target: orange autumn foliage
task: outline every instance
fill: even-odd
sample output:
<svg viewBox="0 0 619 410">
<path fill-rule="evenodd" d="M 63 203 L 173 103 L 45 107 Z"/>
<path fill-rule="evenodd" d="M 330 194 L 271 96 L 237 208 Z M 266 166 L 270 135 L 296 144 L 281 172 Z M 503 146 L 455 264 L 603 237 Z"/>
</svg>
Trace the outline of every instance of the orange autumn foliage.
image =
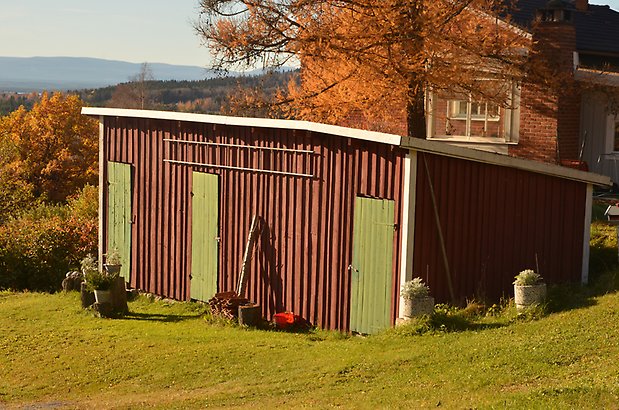
<svg viewBox="0 0 619 410">
<path fill-rule="evenodd" d="M 405 119 L 411 136 L 425 135 L 424 96 L 427 90 L 456 90 L 473 94 L 474 98 L 492 100 L 501 105 L 509 104 L 504 93 L 496 93 L 496 87 L 485 88 L 488 82 L 479 82 L 480 76 L 499 81 L 522 81 L 525 77 L 532 78 L 532 58 L 531 37 L 509 25 L 510 18 L 505 2 L 496 0 L 439 1 L 419 0 L 286 0 L 201 0 L 202 19 L 196 26 L 197 31 L 211 51 L 218 65 L 229 67 L 260 63 L 269 67 L 300 61 L 301 68 L 300 81 L 293 82 L 281 96 L 280 103 L 286 104 L 286 114 L 290 117 L 333 123 L 339 122 L 356 112 L 361 112 L 375 124 L 384 124 L 383 131 L 392 131 L 389 124 Z"/>
<path fill-rule="evenodd" d="M 98 177 L 98 126 L 96 121 L 81 115 L 82 103 L 78 96 L 55 93 L 51 97 L 46 92 L 29 112 L 22 107 L 0 120 L 0 151 L 6 154 L 0 158 L 0 174 L 5 181 L 12 181 L 12 185 L 29 190 L 34 198 L 40 198 L 52 201 L 65 201 L 68 196 L 76 192 L 88 183 L 96 185 Z"/>
</svg>

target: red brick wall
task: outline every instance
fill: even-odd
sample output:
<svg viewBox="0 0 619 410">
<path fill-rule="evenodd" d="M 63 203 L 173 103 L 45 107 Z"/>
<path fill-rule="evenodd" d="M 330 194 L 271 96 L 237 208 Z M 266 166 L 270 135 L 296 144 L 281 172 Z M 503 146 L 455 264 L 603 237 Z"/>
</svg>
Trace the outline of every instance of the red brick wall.
<svg viewBox="0 0 619 410">
<path fill-rule="evenodd" d="M 508 151 L 510 155 L 525 158 L 546 162 L 556 162 L 557 109 L 557 98 L 545 92 L 544 88 L 531 84 L 523 84 L 521 92 L 520 121 L 520 127 L 518 145 L 514 146 L 510 146 Z"/>
<path fill-rule="evenodd" d="M 537 26 L 534 35 L 535 50 L 539 53 L 536 58 L 542 59 L 547 65 L 553 79 L 560 83 L 560 94 L 549 87 L 542 87 L 531 84 L 523 84 L 521 96 L 520 131 L 518 145 L 509 149 L 510 155 L 548 162 L 555 162 L 559 159 L 576 159 L 578 155 L 580 120 L 580 96 L 573 78 L 573 54 L 576 42 L 574 26 L 569 22 L 543 22 Z"/>
</svg>

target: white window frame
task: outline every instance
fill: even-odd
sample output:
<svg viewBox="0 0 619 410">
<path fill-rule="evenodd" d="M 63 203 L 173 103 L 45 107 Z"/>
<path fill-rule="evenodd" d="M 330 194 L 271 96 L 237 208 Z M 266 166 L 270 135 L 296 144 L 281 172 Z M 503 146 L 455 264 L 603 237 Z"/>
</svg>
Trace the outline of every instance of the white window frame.
<svg viewBox="0 0 619 410">
<path fill-rule="evenodd" d="M 513 108 L 506 108 L 500 107 L 498 117 L 488 116 L 488 103 L 486 102 L 486 112 L 484 117 L 471 115 L 471 107 L 474 102 L 469 93 L 467 104 L 467 113 L 466 118 L 460 115 L 453 115 L 453 103 L 465 100 L 447 99 L 442 100 L 447 101 L 446 124 L 441 128 L 445 130 L 448 126 L 449 121 L 453 120 L 466 121 L 466 126 L 465 135 L 448 135 L 446 131 L 437 134 L 437 126 L 434 122 L 434 112 L 438 98 L 436 94 L 430 90 L 427 95 L 426 113 L 427 123 L 427 139 L 470 142 L 507 143 L 517 143 L 519 138 L 520 114 L 520 85 L 513 82 L 508 102 L 508 106 Z M 471 125 L 473 121 L 484 121 L 484 131 L 487 132 L 487 124 L 490 122 L 498 122 L 503 121 L 502 133 L 499 137 L 471 136 Z"/>
</svg>

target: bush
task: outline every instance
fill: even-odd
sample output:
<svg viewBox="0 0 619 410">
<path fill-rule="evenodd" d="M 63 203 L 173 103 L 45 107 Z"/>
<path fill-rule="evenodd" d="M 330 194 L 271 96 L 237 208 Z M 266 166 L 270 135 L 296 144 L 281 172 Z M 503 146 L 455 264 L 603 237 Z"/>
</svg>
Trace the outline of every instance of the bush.
<svg viewBox="0 0 619 410">
<path fill-rule="evenodd" d="M 80 260 L 90 253 L 97 253 L 97 231 L 98 221 L 96 212 L 97 202 L 97 189 L 91 186 L 86 186 L 77 197 L 71 198 L 66 206 L 41 204 L 16 219 L 11 220 L 0 226 L 0 269 L 3 273 L 0 277 L 0 289 L 54 291 L 59 289 L 66 272 L 79 266 Z"/>
</svg>

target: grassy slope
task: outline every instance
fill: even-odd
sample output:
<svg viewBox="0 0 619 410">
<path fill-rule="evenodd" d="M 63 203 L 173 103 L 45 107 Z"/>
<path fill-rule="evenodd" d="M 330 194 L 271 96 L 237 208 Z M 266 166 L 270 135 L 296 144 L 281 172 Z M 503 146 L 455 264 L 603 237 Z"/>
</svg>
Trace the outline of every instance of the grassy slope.
<svg viewBox="0 0 619 410">
<path fill-rule="evenodd" d="M 79 308 L 78 294 L 18 294 L 0 291 L 0 409 L 30 405 L 40 408 L 62 407 L 89 408 L 156 407 L 160 408 L 245 407 L 323 407 L 338 406 L 349 408 L 403 407 L 490 408 L 619 408 L 619 293 L 606 291 L 617 289 L 616 238 L 614 229 L 597 224 L 592 228 L 592 272 L 611 271 L 590 288 L 569 287 L 552 290 L 550 308 L 556 313 L 534 322 L 511 322 L 509 315 L 481 319 L 467 331 L 410 336 L 416 327 L 394 329 L 377 336 L 362 338 L 327 332 L 296 334 L 250 330 L 208 323 L 199 304 L 151 302 L 144 298 L 130 304 L 132 314 L 124 319 L 110 320 L 98 319 Z"/>
<path fill-rule="evenodd" d="M 206 323 L 198 305 L 154 303 L 142 299 L 130 305 L 134 315 L 123 320 L 102 320 L 80 310 L 78 294 L 4 294 L 0 295 L 0 403 L 13 406 L 36 403 L 59 403 L 68 407 L 130 407 L 153 406 L 163 408 L 238 406 L 249 407 L 297 406 L 325 407 L 334 405 L 353 408 L 396 407 L 435 407 L 438 403 L 449 408 L 484 407 L 553 407 L 619 408 L 619 294 L 614 293 L 590 299 L 591 306 L 553 314 L 541 320 L 473 331 L 406 336 L 390 332 L 369 338 L 351 337 L 325 332 L 302 334 L 279 333 L 220 326 Z"/>
</svg>

